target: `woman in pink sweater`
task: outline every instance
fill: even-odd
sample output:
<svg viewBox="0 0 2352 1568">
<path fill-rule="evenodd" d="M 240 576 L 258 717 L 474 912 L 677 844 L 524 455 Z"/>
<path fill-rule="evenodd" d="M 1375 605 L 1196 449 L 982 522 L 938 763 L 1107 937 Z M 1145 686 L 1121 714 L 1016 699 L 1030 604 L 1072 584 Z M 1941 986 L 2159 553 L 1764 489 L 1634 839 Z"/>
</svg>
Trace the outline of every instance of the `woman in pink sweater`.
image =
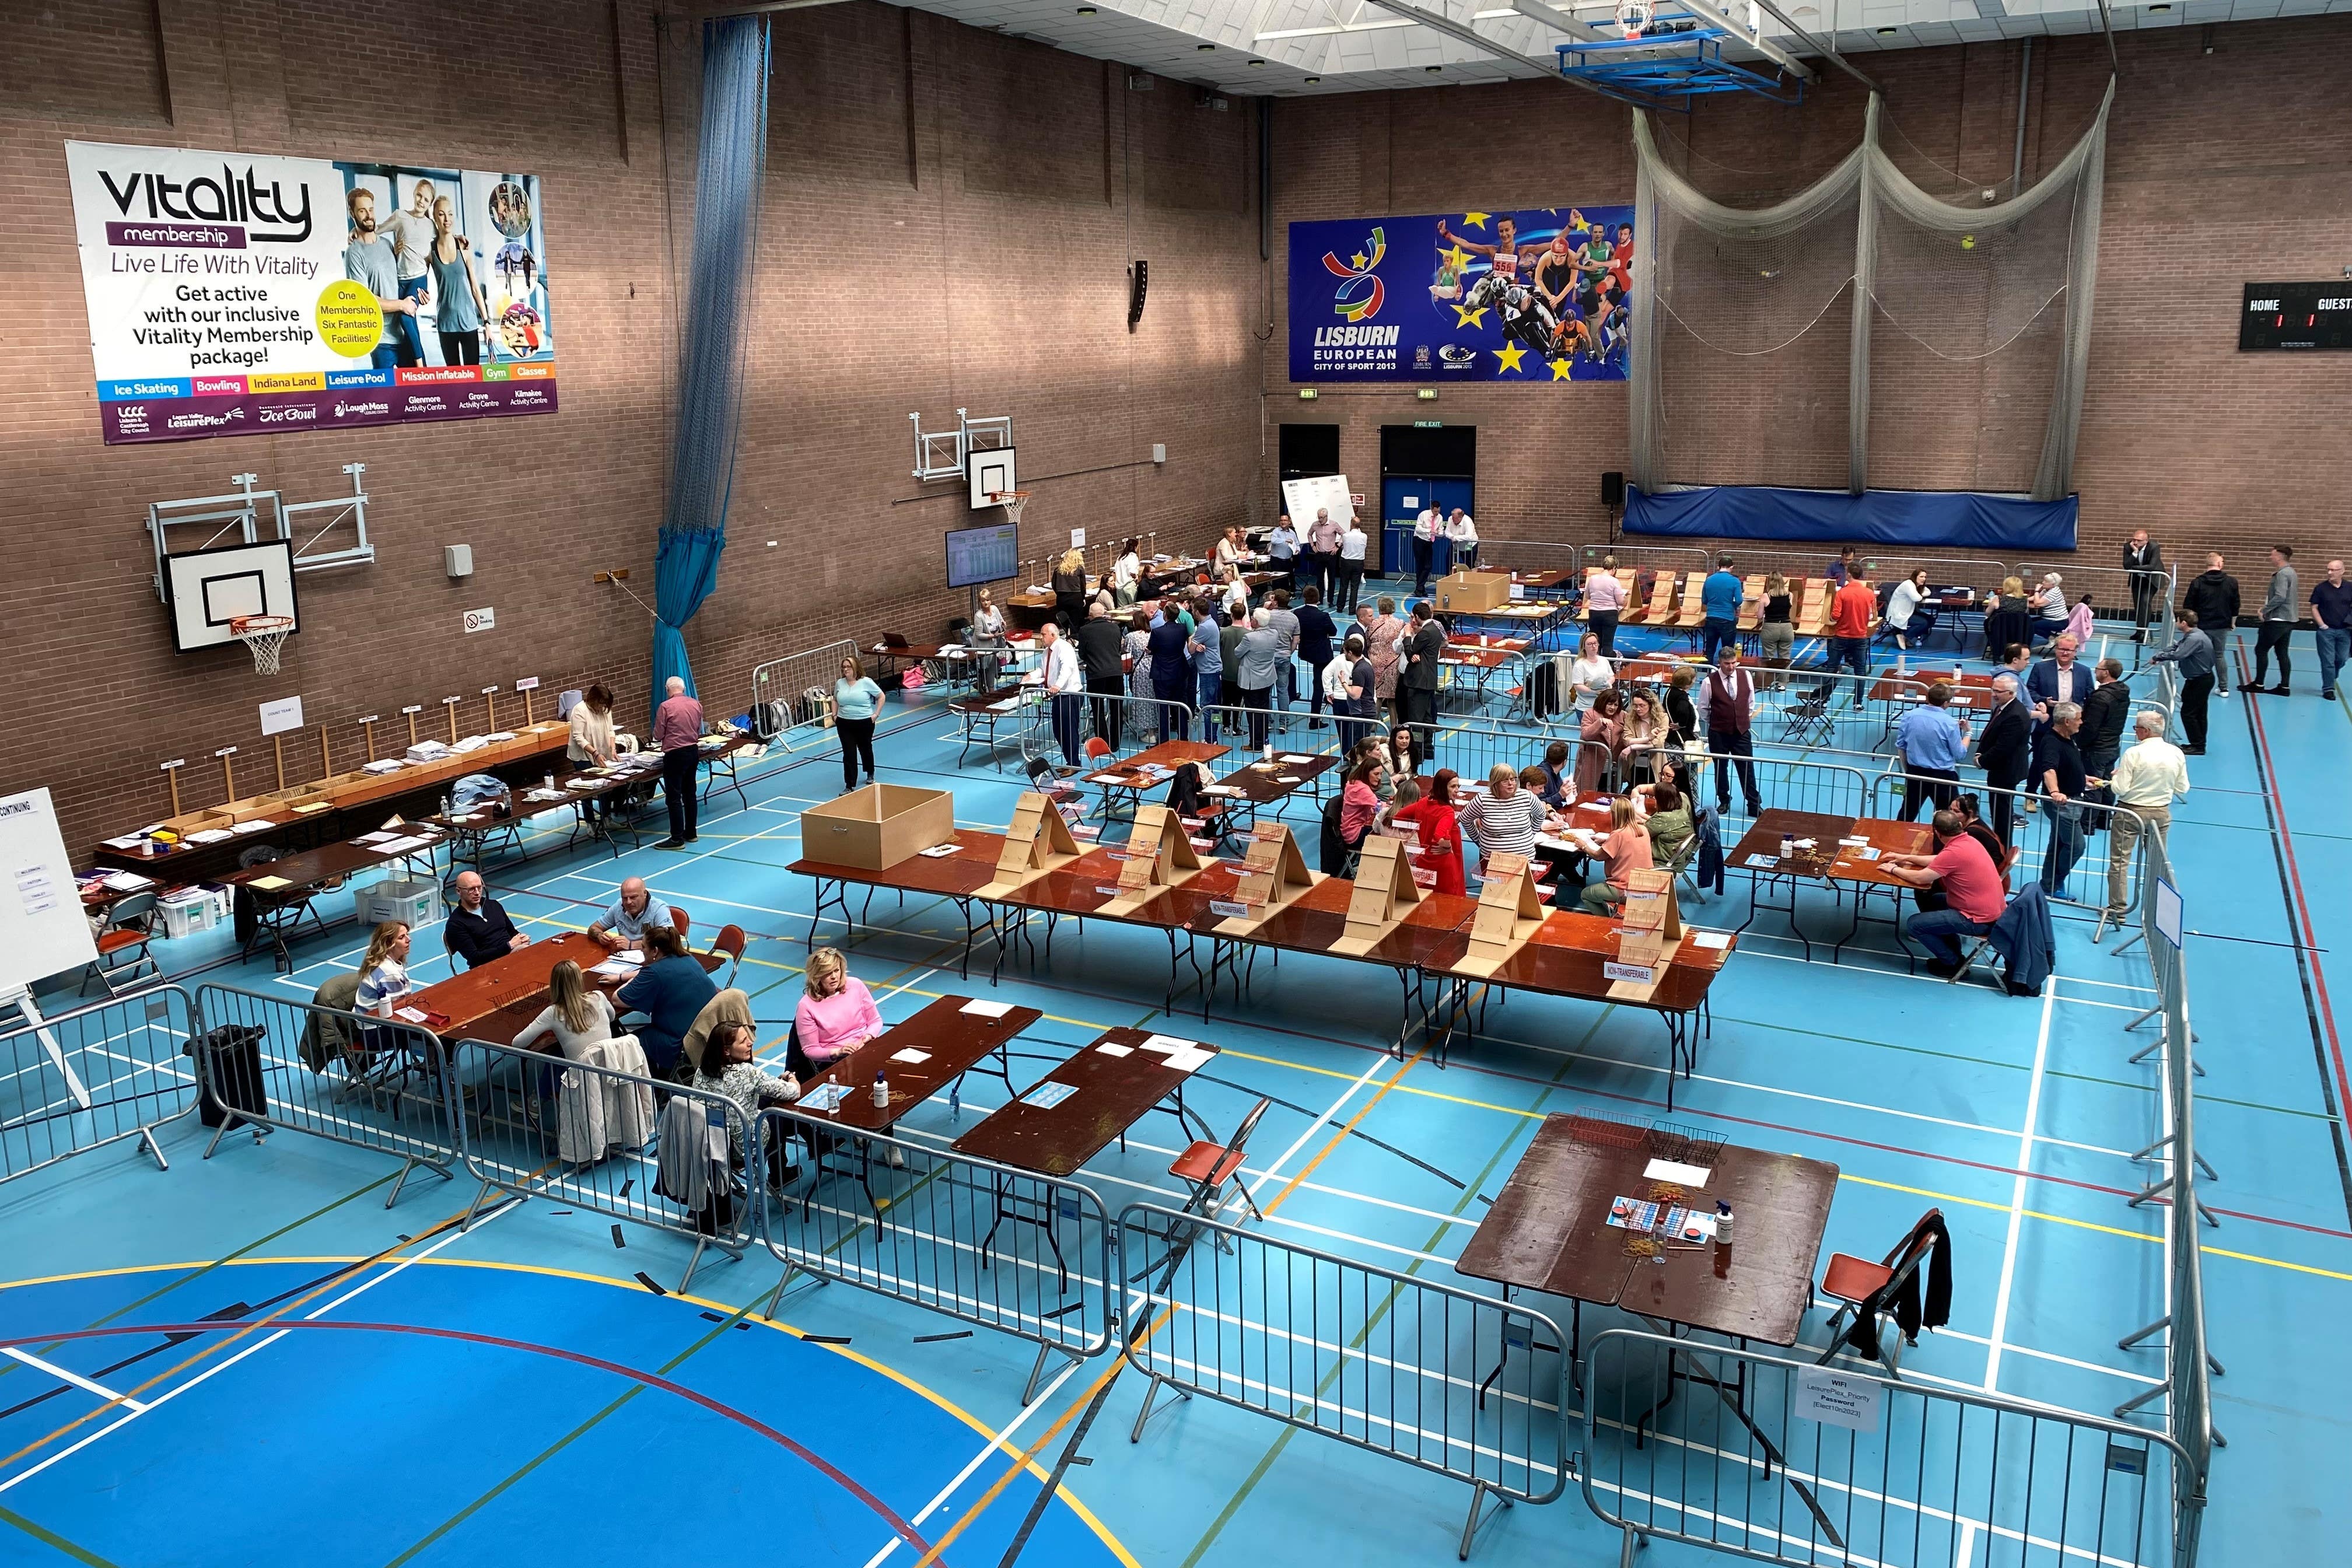
<svg viewBox="0 0 2352 1568">
<path fill-rule="evenodd" d="M 866 984 L 849 975 L 843 952 L 829 947 L 813 952 L 806 965 L 804 994 L 797 1005 L 795 1024 L 801 1054 L 819 1068 L 853 1051 L 886 1027 Z"/>
</svg>

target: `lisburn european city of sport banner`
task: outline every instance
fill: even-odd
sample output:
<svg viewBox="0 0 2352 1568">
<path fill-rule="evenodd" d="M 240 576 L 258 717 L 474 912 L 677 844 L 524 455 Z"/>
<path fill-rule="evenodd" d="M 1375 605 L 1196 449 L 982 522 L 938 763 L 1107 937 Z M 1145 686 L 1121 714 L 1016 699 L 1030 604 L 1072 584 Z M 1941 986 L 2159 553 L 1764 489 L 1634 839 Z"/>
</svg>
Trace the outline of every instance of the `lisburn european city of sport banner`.
<svg viewBox="0 0 2352 1568">
<path fill-rule="evenodd" d="M 556 406 L 555 349 L 539 177 L 525 174 L 70 142 L 64 144 L 79 240 L 103 438 L 109 444 L 552 412 Z M 442 222 L 462 241 L 457 260 L 400 279 L 401 236 L 415 269 Z M 398 292 L 385 297 L 360 279 L 370 259 L 386 259 Z M 440 286 L 446 276 L 471 299 Z"/>
<path fill-rule="evenodd" d="M 1289 228 L 1289 375 L 1297 383 L 1623 380 L 1627 375 L 1625 328 L 1634 240 L 1631 205 L 1585 205 L 1291 223 Z"/>
</svg>

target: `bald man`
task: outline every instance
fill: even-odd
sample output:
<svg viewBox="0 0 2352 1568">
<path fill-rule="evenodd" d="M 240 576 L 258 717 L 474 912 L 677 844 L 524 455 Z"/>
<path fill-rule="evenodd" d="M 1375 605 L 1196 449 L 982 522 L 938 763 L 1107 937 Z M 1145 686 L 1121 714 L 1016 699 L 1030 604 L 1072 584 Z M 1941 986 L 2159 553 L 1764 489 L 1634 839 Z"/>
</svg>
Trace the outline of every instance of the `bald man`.
<svg viewBox="0 0 2352 1568">
<path fill-rule="evenodd" d="M 482 877 L 471 870 L 459 873 L 456 882 L 457 904 L 445 921 L 444 944 L 447 952 L 463 959 L 467 969 L 478 967 L 507 952 L 530 945 L 530 938 L 521 933 L 498 902 L 487 897 Z"/>
<path fill-rule="evenodd" d="M 665 925 L 678 930 L 677 913 L 671 905 L 653 900 L 646 884 L 642 878 L 631 877 L 622 883 L 614 903 L 587 929 L 587 934 L 611 952 L 636 947 L 648 925 Z"/>
<path fill-rule="evenodd" d="M 687 693 L 684 679 L 674 675 L 666 681 L 666 697 L 656 711 L 653 733 L 656 747 L 661 752 L 663 784 L 670 822 L 670 837 L 656 847 L 671 850 L 682 849 L 697 839 L 698 747 L 705 717 L 699 701 Z"/>
</svg>

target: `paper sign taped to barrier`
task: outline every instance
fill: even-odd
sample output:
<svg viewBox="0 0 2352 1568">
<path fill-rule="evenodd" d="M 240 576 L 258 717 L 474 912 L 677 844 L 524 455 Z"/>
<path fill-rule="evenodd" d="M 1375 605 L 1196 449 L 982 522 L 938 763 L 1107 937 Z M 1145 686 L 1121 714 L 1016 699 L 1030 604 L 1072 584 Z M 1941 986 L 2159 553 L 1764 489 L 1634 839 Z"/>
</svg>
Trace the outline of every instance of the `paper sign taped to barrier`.
<svg viewBox="0 0 2352 1568">
<path fill-rule="evenodd" d="M 1856 1431 L 1874 1431 L 1879 1428 L 1883 1386 L 1872 1379 L 1820 1368 L 1799 1370 L 1792 1408 L 1797 1415 L 1821 1424 L 1832 1425 Z"/>
</svg>

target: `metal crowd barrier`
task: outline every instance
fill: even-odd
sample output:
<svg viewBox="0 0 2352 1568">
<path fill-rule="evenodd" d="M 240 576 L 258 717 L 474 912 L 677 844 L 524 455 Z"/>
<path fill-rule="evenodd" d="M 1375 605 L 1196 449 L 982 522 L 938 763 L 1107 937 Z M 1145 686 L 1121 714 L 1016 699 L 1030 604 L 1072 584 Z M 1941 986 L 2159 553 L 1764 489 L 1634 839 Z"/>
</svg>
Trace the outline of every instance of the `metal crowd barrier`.
<svg viewBox="0 0 2352 1568">
<path fill-rule="evenodd" d="M 82 1006 L 0 1035 L 0 1184 L 118 1141 L 135 1138 L 161 1168 L 169 1167 L 153 1131 L 186 1114 L 198 1102 L 194 1064 L 186 1058 L 194 1034 L 194 1005 L 184 988 L 168 984 Z"/>
<path fill-rule="evenodd" d="M 1948 1565 L 2080 1563 L 2100 1568 L 2184 1568 L 2195 1558 L 2193 1532 L 2183 1553 L 2176 1500 L 2195 1489 L 2189 1455 L 2168 1436 L 2099 1417 L 2003 1396 L 1881 1375 L 1875 1364 L 1845 1360 L 1832 1363 L 1615 1327 L 1591 1338 L 1585 1355 L 1581 1486 L 1592 1512 L 1622 1532 L 1621 1564 L 1651 1537 L 1773 1563 L 1933 1568 Z"/>
<path fill-rule="evenodd" d="M 789 750 L 794 731 L 824 728 L 831 713 L 831 697 L 843 658 L 863 658 L 857 647 L 845 638 L 757 664 L 751 674 L 751 693 L 755 731 L 772 740 L 783 738 Z"/>
<path fill-rule="evenodd" d="M 1956 791 L 1975 795 L 1987 823 L 1995 822 L 1998 804 L 2007 800 L 2011 818 L 2011 837 L 2018 851 L 2008 879 L 2012 891 L 2029 881 L 2041 881 L 2057 916 L 2077 910 L 2076 918 L 2121 921 L 2113 911 L 2139 909 L 2145 860 L 2141 848 L 2151 838 L 2145 817 L 2127 805 L 2080 802 L 2076 821 L 2080 849 L 2062 876 L 2049 874 L 2058 846 L 2061 814 L 2046 797 L 2033 792 L 1993 789 L 1981 780 L 1962 778 Z M 1874 781 L 1867 816 L 1895 819 L 1902 815 L 1907 780 L 1900 768 L 1891 767 Z M 2116 818 L 2127 818 L 2137 830 L 2132 849 L 2122 858 L 2120 900 L 2115 882 L 2114 834 Z M 1924 803 L 1916 817 L 1926 821 L 1933 805 Z"/>
<path fill-rule="evenodd" d="M 2160 1397 L 2166 1399 L 2165 1427 L 2188 1456 L 2193 1484 L 2176 1500 L 2176 1533 L 2189 1542 L 2184 1563 L 2193 1562 L 2213 1449 L 2225 1442 L 2212 1422 L 2210 1381 L 2223 1371 L 2210 1351 L 2203 1296 L 2200 1226 L 2220 1224 L 2198 1197 L 2200 1180 L 2219 1179 L 2194 1145 L 2194 1045 L 2181 952 L 2159 930 L 2159 884 L 2176 887 L 2165 844 L 2151 837 L 2147 841 L 2140 905 L 2141 931 L 2158 998 L 2157 1005 L 2126 1026 L 2134 1029 L 2152 1017 L 2159 1021 L 2159 1039 L 2133 1060 L 2157 1055 L 2160 1071 L 2159 1136 L 2139 1157 L 2158 1161 L 2158 1173 L 2132 1203 L 2164 1205 L 2166 1233 L 2167 1302 L 2164 1315 L 2117 1342 L 2130 1351 L 2162 1334 L 2167 1374 L 2160 1384 L 2116 1408 L 2119 1419 Z"/>
<path fill-rule="evenodd" d="M 1163 721 L 1169 724 L 1168 733 L 1178 738 L 1200 738 L 1194 705 L 1182 701 L 1169 701 L 1125 693 L 1098 695 L 1082 692 L 1074 699 L 1079 706 L 1076 732 L 1081 767 L 1089 763 L 1084 748 L 1090 739 L 1101 738 L 1110 749 L 1105 763 L 1158 742 Z M 1051 696 L 1037 705 L 1034 719 L 1020 727 L 1019 737 L 1024 763 L 1041 757 L 1056 763 L 1065 761 Z"/>
<path fill-rule="evenodd" d="M 210 1159 L 231 1130 L 250 1126 L 257 1143 L 271 1130 L 299 1132 L 397 1157 L 403 1165 L 384 1204 L 394 1205 L 412 1172 L 420 1166 L 452 1180 L 459 1152 L 453 1082 L 439 1039 L 422 1026 L 206 984 L 196 992 L 198 1077 L 207 1101 L 221 1108 L 222 1118 L 204 1157 Z"/>
<path fill-rule="evenodd" d="M 1425 1279 L 1271 1239 L 1260 1232 L 1143 1204 L 1121 1210 L 1118 1252 L 1131 1310 L 1124 1355 L 1150 1382 L 1130 1440 L 1138 1440 L 1162 1385 L 1187 1398 L 1196 1394 L 1470 1485 L 1471 1500 L 1458 1550 L 1466 1559 L 1490 1495 L 1504 1504 L 1549 1502 L 1565 1491 L 1570 1460 L 1564 1339 L 1545 1315 Z"/>
<path fill-rule="evenodd" d="M 465 1169 L 481 1184 L 460 1225 L 466 1229 L 492 1189 L 676 1235 L 695 1244 L 678 1290 L 688 1290 L 706 1248 L 714 1246 L 739 1262 L 751 1240 L 751 1216 L 757 1204 L 741 1164 L 750 1131 L 739 1107 L 720 1095 L 500 1043 L 467 1039 L 448 1045 L 461 1072 L 480 1066 L 480 1081 L 470 1086 L 460 1152 Z M 676 1126 L 681 1103 L 689 1108 L 699 1145 L 663 1148 L 662 1129 Z"/>
<path fill-rule="evenodd" d="M 766 1307 L 770 1317 L 795 1272 L 856 1287 L 1037 1345 L 1039 1351 L 1021 1402 L 1031 1403 L 1050 1353 L 1082 1361 L 1102 1354 L 1112 1344 L 1110 1226 L 1099 1195 L 1085 1185 L 952 1153 L 945 1149 L 842 1126 L 833 1119 L 784 1107 L 764 1110 L 758 1121 L 759 1172 L 800 1163 L 800 1182 L 780 1192 L 761 1182 L 761 1230 L 768 1250 L 786 1267 Z"/>
</svg>

